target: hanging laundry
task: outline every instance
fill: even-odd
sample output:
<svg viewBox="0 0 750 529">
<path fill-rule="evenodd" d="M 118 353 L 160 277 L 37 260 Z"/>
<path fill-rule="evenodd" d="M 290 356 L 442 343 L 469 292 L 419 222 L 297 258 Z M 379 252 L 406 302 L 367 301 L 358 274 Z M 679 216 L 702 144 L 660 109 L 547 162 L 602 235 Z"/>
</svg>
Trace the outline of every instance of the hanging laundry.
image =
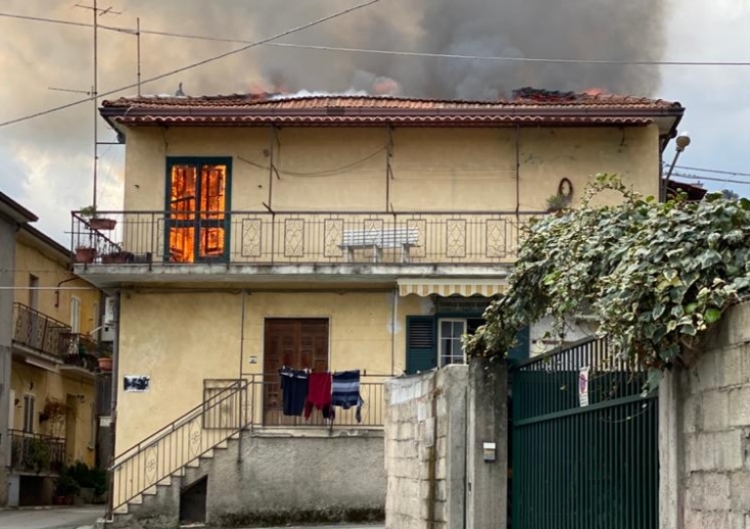
<svg viewBox="0 0 750 529">
<path fill-rule="evenodd" d="M 283 414 L 287 416 L 301 416 L 303 412 L 307 399 L 309 382 L 308 375 L 305 371 L 295 371 L 288 369 L 284 369 L 279 372 L 280 376 L 282 395 Z"/>
<path fill-rule="evenodd" d="M 356 405 L 356 421 L 361 424 L 361 409 L 364 402 L 360 394 L 360 370 L 351 370 L 353 371 L 338 372 L 333 374 L 332 379 L 332 405 L 341 407 L 346 410 Z"/>
<path fill-rule="evenodd" d="M 331 374 L 327 372 L 325 373 L 310 373 L 309 380 L 308 394 L 304 412 L 305 418 L 308 420 L 314 407 L 322 411 L 324 419 L 332 418 L 331 399 Z"/>
</svg>

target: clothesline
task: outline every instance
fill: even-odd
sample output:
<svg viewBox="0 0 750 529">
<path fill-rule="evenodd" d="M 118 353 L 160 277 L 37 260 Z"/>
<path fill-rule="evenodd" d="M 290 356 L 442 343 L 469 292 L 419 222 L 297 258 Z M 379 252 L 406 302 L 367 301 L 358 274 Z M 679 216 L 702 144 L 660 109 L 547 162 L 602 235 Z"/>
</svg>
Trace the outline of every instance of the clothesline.
<svg viewBox="0 0 750 529">
<path fill-rule="evenodd" d="M 333 421 L 335 417 L 334 407 L 340 407 L 345 410 L 356 406 L 356 416 L 357 422 L 361 422 L 361 409 L 364 402 L 360 394 L 360 370 L 354 370 L 339 372 L 316 372 L 308 369 L 294 370 L 287 366 L 283 366 L 279 371 L 282 394 L 283 414 L 289 416 L 300 416 L 304 413 L 305 418 L 309 420 L 312 413 L 313 408 L 320 410 L 325 419 Z"/>
</svg>

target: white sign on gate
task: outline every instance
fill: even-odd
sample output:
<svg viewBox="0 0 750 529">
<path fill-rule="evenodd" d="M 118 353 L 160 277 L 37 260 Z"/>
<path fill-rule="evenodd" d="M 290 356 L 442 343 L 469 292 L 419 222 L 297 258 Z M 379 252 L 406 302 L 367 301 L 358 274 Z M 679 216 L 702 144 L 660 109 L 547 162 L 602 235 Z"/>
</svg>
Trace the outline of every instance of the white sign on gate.
<svg viewBox="0 0 750 529">
<path fill-rule="evenodd" d="M 585 407 L 589 405 L 589 367 L 584 367 L 580 369 L 578 382 L 579 394 L 579 401 L 581 407 Z"/>
</svg>

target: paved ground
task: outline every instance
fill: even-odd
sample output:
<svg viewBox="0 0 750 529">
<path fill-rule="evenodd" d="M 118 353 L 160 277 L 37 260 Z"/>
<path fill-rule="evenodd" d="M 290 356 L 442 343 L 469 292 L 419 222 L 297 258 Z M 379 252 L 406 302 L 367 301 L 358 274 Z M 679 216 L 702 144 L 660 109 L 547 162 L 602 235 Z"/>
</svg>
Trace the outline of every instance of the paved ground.
<svg viewBox="0 0 750 529">
<path fill-rule="evenodd" d="M 100 506 L 85 506 L 83 507 L 63 507 L 35 510 L 0 510 L 0 528 L 5 529 L 75 529 L 81 526 L 93 525 L 97 519 L 103 516 L 104 509 Z"/>
</svg>

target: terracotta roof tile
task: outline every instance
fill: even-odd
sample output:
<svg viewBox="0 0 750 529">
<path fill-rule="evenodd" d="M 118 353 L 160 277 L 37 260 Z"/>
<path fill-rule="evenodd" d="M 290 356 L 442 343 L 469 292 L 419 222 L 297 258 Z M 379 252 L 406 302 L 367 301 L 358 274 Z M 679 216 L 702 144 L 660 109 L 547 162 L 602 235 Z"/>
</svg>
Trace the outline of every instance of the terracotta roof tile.
<svg viewBox="0 0 750 529">
<path fill-rule="evenodd" d="M 228 95 L 191 97 L 153 96 L 126 97 L 111 101 L 103 101 L 104 108 L 244 108 L 290 110 L 296 109 L 349 108 L 416 110 L 449 110 L 529 108 L 550 107 L 576 107 L 666 108 L 680 107 L 679 103 L 632 96 L 576 94 L 574 98 L 550 97 L 546 99 L 538 97 L 528 98 L 503 99 L 496 101 L 446 100 L 380 96 L 333 95 L 291 96 L 268 94 L 236 94 Z"/>
<path fill-rule="evenodd" d="M 523 89 L 521 96 L 510 100 L 486 101 L 442 100 L 396 97 L 340 95 L 311 95 L 302 97 L 268 94 L 256 94 L 194 97 L 142 96 L 103 102 L 101 114 L 113 124 L 129 125 L 238 126 L 261 126 L 271 124 L 310 126 L 368 126 L 388 124 L 414 126 L 490 126 L 499 124 L 622 125 L 644 125 L 658 121 L 661 131 L 672 133 L 684 110 L 680 104 L 667 101 L 628 96 L 575 94 Z"/>
</svg>

